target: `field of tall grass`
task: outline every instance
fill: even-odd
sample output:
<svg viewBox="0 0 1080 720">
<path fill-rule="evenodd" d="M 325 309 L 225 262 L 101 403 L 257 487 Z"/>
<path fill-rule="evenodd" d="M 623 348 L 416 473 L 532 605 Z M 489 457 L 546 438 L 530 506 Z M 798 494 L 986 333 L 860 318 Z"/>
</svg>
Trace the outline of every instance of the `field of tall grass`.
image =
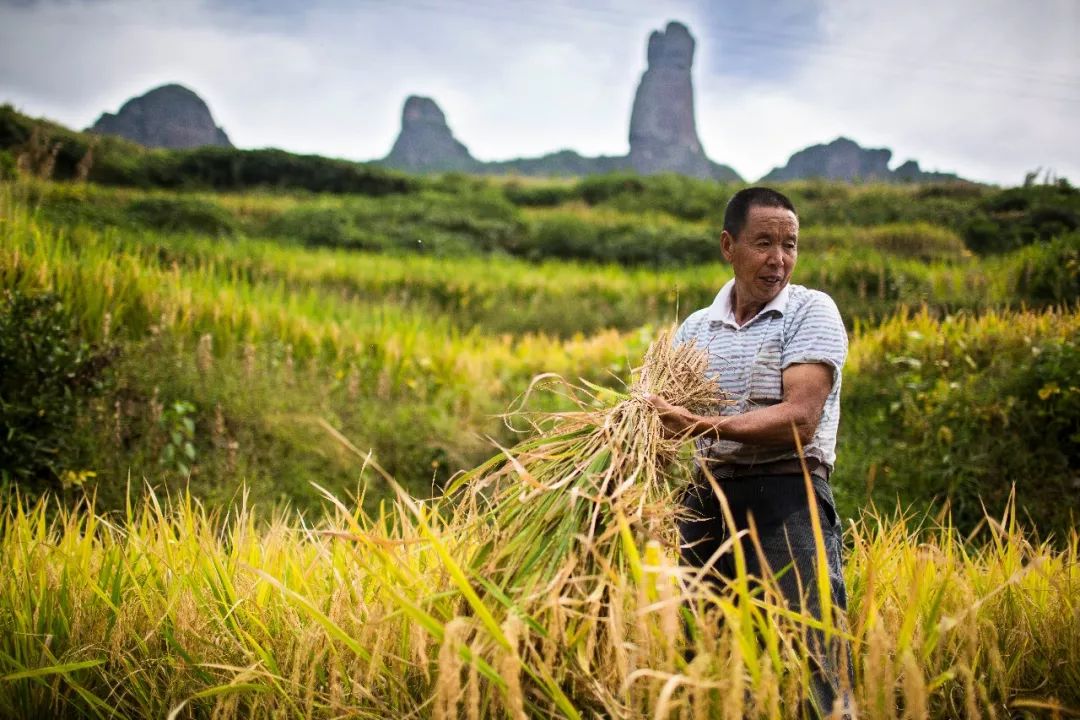
<svg viewBox="0 0 1080 720">
<path fill-rule="evenodd" d="M 714 260 L 717 208 L 728 188 L 674 178 L 610 177 L 551 183 L 461 177 L 406 179 L 321 164 L 318 172 L 402 185 L 387 196 L 247 190 L 181 192 L 148 183 L 116 182 L 119 187 L 24 178 L 0 182 L 0 340 L 74 367 L 41 413 L 40 463 L 0 469 L 0 716 L 126 717 L 789 717 L 806 701 L 808 631 L 817 628 L 851 643 L 858 715 L 871 718 L 1069 716 L 1080 714 L 1080 627 L 1075 496 L 1080 452 L 1079 235 L 1069 229 L 1074 190 L 890 187 L 797 183 L 788 188 L 805 210 L 797 281 L 834 296 L 851 331 L 835 489 L 845 534 L 850 612 L 821 624 L 780 602 L 773 581 L 737 577 L 722 590 L 678 566 L 671 538 L 624 506 L 604 510 L 606 534 L 574 533 L 576 518 L 595 493 L 547 493 L 530 462 L 557 464 L 570 456 L 529 446 L 543 413 L 604 412 L 626 393 L 632 369 L 662 329 L 711 300 L 731 271 Z M 496 470 L 531 488 L 525 496 L 460 493 Z M 567 446 L 594 453 L 574 483 L 610 467 L 612 452 L 570 433 Z M 590 388 L 583 406 L 565 392 L 528 391 L 543 372 Z M 498 534 L 536 512 L 547 522 L 533 544 Z M 510 515 L 463 523 L 462 515 L 491 501 Z M 1065 198 L 1054 225 L 1034 222 L 1053 198 Z M 33 342 L 41 330 L 70 343 L 62 352 Z M 688 458 L 682 454 L 663 478 L 676 484 Z M 32 388 L 39 381 L 29 376 L 0 386 Z"/>
<path fill-rule="evenodd" d="M 150 498 L 118 515 L 98 515 L 84 506 L 51 514 L 43 504 L 6 503 L 0 515 L 0 543 L 5 560 L 0 574 L 0 711 L 5 717 L 508 717 L 791 718 L 805 699 L 807 618 L 782 604 L 770 589 L 739 575 L 724 591 L 699 583 L 678 566 L 671 550 L 639 534 L 621 536 L 628 565 L 588 580 L 591 593 L 581 598 L 572 555 L 556 570 L 555 581 L 530 593 L 503 592 L 471 561 L 478 539 L 443 521 L 440 507 L 402 498 L 369 518 L 357 507 L 334 503 L 327 517 L 313 524 L 288 513 L 260 523 L 241 497 L 228 509 L 209 510 L 187 495 L 164 502 Z M 962 537 L 947 521 L 865 513 L 847 527 L 848 622 L 830 630 L 851 641 L 855 680 L 852 696 L 860 718 L 950 718 L 1071 717 L 1080 712 L 1079 566 L 1076 532 L 1059 548 L 1034 541 L 1009 510 L 1003 517 L 990 516 L 976 535 Z"/>
</svg>

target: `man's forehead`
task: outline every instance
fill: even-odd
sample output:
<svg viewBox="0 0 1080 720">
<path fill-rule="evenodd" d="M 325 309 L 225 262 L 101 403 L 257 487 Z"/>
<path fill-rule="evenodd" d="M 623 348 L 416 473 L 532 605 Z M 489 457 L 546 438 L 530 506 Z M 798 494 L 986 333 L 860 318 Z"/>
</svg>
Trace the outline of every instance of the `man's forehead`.
<svg viewBox="0 0 1080 720">
<path fill-rule="evenodd" d="M 789 209 L 780 206 L 760 205 L 752 205 L 748 210 L 748 216 L 759 216 L 781 217 L 797 219 L 796 213 Z"/>
<path fill-rule="evenodd" d="M 799 225 L 799 220 L 797 215 L 792 211 L 786 208 L 759 205 L 749 207 L 747 220 L 749 225 L 750 223 L 767 224 L 792 224 L 797 229 Z"/>
</svg>

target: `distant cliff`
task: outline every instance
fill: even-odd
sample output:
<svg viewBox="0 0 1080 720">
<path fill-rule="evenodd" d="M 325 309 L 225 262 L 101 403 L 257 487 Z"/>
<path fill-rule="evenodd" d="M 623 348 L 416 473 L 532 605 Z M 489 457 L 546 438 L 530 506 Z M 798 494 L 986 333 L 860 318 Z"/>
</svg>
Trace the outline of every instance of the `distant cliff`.
<svg viewBox="0 0 1080 720">
<path fill-rule="evenodd" d="M 814 145 L 794 153 L 784 167 L 775 168 L 762 178 L 763 182 L 818 178 L 849 181 L 917 182 L 958 180 L 955 174 L 922 171 L 914 160 L 909 160 L 894 170 L 888 168 L 893 152 L 886 148 L 864 148 L 848 138 L 840 137 L 830 143 Z"/>
<path fill-rule="evenodd" d="M 411 96 L 406 99 L 402 114 L 401 130 L 388 156 L 379 162 L 383 165 L 412 172 L 441 171 L 473 171 L 478 164 L 463 143 L 455 139 L 446 121 L 446 116 L 433 100 L 427 97 Z"/>
<path fill-rule="evenodd" d="M 194 91 L 177 84 L 169 84 L 154 89 L 125 103 L 116 114 L 104 113 L 88 131 L 96 133 L 119 136 L 149 147 L 185 149 L 207 146 L 233 147 L 224 130 L 216 125 L 207 105 Z"/>
<path fill-rule="evenodd" d="M 711 162 L 705 154 L 697 134 L 691 73 L 695 42 L 686 26 L 672 21 L 663 32 L 655 31 L 650 35 L 647 50 L 647 68 L 640 81 L 634 100 L 629 129 L 630 165 L 641 174 L 674 172 L 695 177 L 737 181 L 738 175 L 731 169 Z"/>
</svg>

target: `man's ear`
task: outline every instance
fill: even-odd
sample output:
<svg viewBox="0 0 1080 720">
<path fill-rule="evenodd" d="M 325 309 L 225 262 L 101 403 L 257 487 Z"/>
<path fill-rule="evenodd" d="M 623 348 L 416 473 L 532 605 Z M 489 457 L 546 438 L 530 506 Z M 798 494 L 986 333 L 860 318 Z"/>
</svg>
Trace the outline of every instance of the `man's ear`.
<svg viewBox="0 0 1080 720">
<path fill-rule="evenodd" d="M 724 257 L 729 263 L 732 261 L 733 251 L 733 246 L 735 242 L 735 238 L 726 230 L 723 230 L 720 237 L 721 250 Z"/>
</svg>

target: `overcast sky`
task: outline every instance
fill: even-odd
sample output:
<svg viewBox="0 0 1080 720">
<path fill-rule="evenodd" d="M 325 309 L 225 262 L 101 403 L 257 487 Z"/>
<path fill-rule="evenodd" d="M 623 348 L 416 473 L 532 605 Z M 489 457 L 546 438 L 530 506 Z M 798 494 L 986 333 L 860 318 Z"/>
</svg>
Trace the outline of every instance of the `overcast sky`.
<svg viewBox="0 0 1080 720">
<path fill-rule="evenodd" d="M 864 146 L 892 148 L 894 167 L 910 157 L 929 170 L 954 171 L 967 178 L 1012 185 L 1038 166 L 1080 183 L 1080 40 L 1080 0 L 888 0 L 868 3 L 857 0 L 395 0 L 0 0 L 0 102 L 83 129 L 130 98 L 165 82 L 179 82 L 198 92 L 237 147 L 273 147 L 367 161 L 387 154 L 398 131 L 402 103 L 409 94 L 429 95 L 441 106 L 455 135 L 480 160 L 533 156 L 569 147 L 584 154 L 625 154 L 632 97 L 644 68 L 647 34 L 674 19 L 686 23 L 698 42 L 693 70 L 698 130 L 708 156 L 755 180 L 803 147 L 845 135 Z"/>
</svg>

